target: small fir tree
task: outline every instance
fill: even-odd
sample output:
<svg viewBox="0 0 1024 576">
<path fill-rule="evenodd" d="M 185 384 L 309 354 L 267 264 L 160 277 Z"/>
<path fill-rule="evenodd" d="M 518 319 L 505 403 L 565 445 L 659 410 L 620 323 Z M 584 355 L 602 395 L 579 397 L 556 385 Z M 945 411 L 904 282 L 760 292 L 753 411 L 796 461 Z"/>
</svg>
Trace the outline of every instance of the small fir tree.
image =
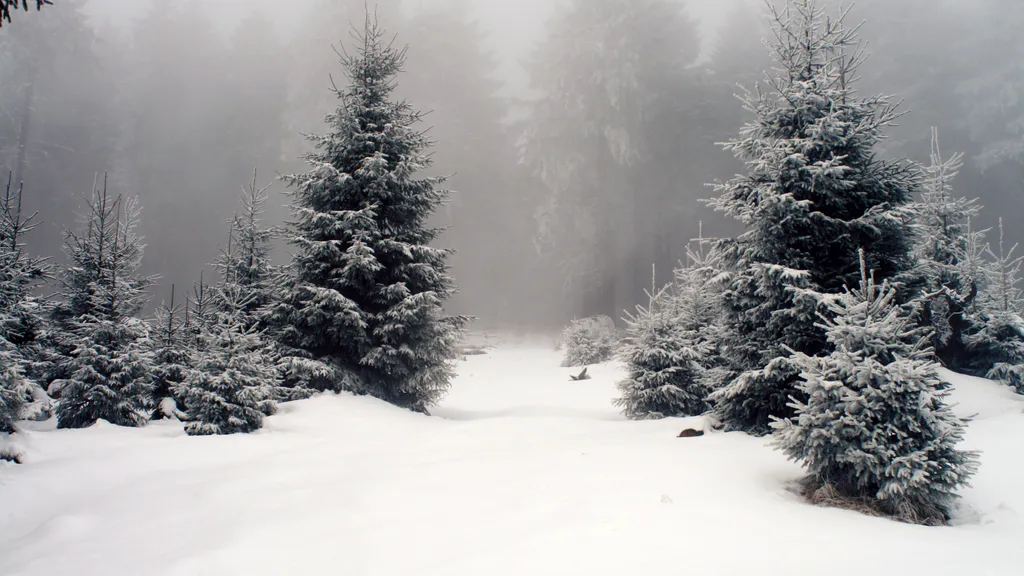
<svg viewBox="0 0 1024 576">
<path fill-rule="evenodd" d="M 811 294 L 822 300 L 827 313 L 820 314 L 820 325 L 835 348 L 831 354 L 817 358 L 795 351 L 790 362 L 799 368 L 801 400 L 794 400 L 795 418 L 775 421 L 777 447 L 806 468 L 811 476 L 809 486 L 819 498 L 826 493 L 846 499 L 866 499 L 872 508 L 907 521 L 925 523 L 946 521 L 957 494 L 977 468 L 977 454 L 956 449 L 964 434 L 965 422 L 952 413 L 946 402 L 950 386 L 939 378 L 926 332 L 896 305 L 897 291 L 886 282 L 878 285 L 862 259 L 860 288 L 839 295 Z"/>
<path fill-rule="evenodd" d="M 4 339 L 0 338 L 0 435 L 16 433 L 15 424 L 20 418 L 24 400 L 20 392 L 23 385 L 24 377 L 21 366 L 21 359 L 15 347 Z"/>
<path fill-rule="evenodd" d="M 167 418 L 182 419 L 184 404 L 178 393 L 190 370 L 190 347 L 184 331 L 183 307 L 175 302 L 175 288 L 172 284 L 170 303 L 163 303 L 157 309 L 152 330 L 153 334 L 151 355 L 153 359 L 153 381 L 150 393 L 150 420 L 159 420 Z"/>
<path fill-rule="evenodd" d="M 236 285 L 218 287 L 217 299 L 221 302 L 222 312 L 217 313 L 215 320 L 202 328 L 203 349 L 194 351 L 192 363 L 195 368 L 189 372 L 178 393 L 184 400 L 189 414 L 185 429 L 188 435 L 215 435 L 253 432 L 261 428 L 264 416 L 274 413 L 275 408 L 272 396 L 279 377 L 278 373 L 266 358 L 267 348 L 253 327 L 245 327 L 242 313 L 251 302 L 252 295 L 247 295 Z"/>
<path fill-rule="evenodd" d="M 1006 248 L 1004 225 L 1001 218 L 999 224 L 999 254 L 994 254 L 989 250 L 991 260 L 986 269 L 986 288 L 981 296 L 976 323 L 981 326 L 976 332 L 968 336 L 968 345 L 973 355 L 972 361 L 978 372 L 990 378 L 1004 382 L 1024 395 L 1024 290 L 1021 283 L 1021 272 L 1024 265 L 1024 256 L 1016 256 L 1017 245 Z"/>
<path fill-rule="evenodd" d="M 86 207 L 81 232 L 67 232 L 65 248 L 71 263 L 61 271 L 62 298 L 54 313 L 60 333 L 57 341 L 69 352 L 65 369 L 68 375 L 59 387 L 60 397 L 57 413 L 59 429 L 88 427 L 100 418 L 117 425 L 139 426 L 145 423 L 144 410 L 151 382 L 151 363 L 148 325 L 134 317 L 146 303 L 145 290 L 154 280 L 139 275 L 144 245 L 135 231 L 141 210 L 135 198 L 109 197 L 105 183 L 102 190 L 95 192 Z"/>
<path fill-rule="evenodd" d="M 688 326 L 696 332 L 699 346 L 707 351 L 701 362 L 705 368 L 703 386 L 709 393 L 722 387 L 734 377 L 723 355 L 723 334 L 721 284 L 723 277 L 722 267 L 723 263 L 722 255 L 713 241 L 703 238 L 703 224 L 699 223 L 700 236 L 687 246 L 687 264 L 679 266 L 675 272 L 675 283 L 681 308 L 687 310 Z"/>
<path fill-rule="evenodd" d="M 417 172 L 429 165 L 428 139 L 414 128 L 421 118 L 407 103 L 390 97 L 406 54 L 389 43 L 374 18 L 367 16 L 365 28 L 357 37 L 357 51 L 343 60 L 350 83 L 346 90 L 335 89 L 341 104 L 328 118 L 329 133 L 311 137 L 318 150 L 307 156 L 310 171 L 285 178 L 293 189 L 294 222 L 290 226 L 291 242 L 296 248 L 291 277 L 271 315 L 278 337 L 286 348 L 294 350 L 289 370 L 305 370 L 309 388 L 363 392 L 405 408 L 424 412 L 444 394 L 454 373 L 453 362 L 466 317 L 445 317 L 442 306 L 455 290 L 445 264 L 450 252 L 428 246 L 440 232 L 427 226 L 427 219 L 448 197 L 441 178 L 417 178 Z"/>
<path fill-rule="evenodd" d="M 146 400 L 150 395 L 151 377 L 148 332 L 148 325 L 135 318 L 114 319 L 85 316 L 78 321 L 77 343 L 72 353 L 74 371 L 61 390 L 56 412 L 58 429 L 87 428 L 101 419 L 118 426 L 139 427 L 146 423 Z"/>
<path fill-rule="evenodd" d="M 37 226 L 35 215 L 24 217 L 22 211 L 23 186 L 13 191 L 13 181 L 10 175 L 4 193 L 0 199 L 0 353 L 3 366 L 0 387 L 4 389 L 0 394 L 18 396 L 0 402 L 8 408 L 0 410 L 15 420 L 23 416 L 33 419 L 45 419 L 51 415 L 52 403 L 33 377 L 38 368 L 44 331 L 43 303 L 31 294 L 33 286 L 47 277 L 48 268 L 43 260 L 32 258 L 27 255 L 23 243 L 24 236 Z"/>
<path fill-rule="evenodd" d="M 629 376 L 618 385 L 621 395 L 614 403 L 630 419 L 645 419 L 698 415 L 707 410 L 704 361 L 711 351 L 709 344 L 701 338 L 699 331 L 700 320 L 694 317 L 693 287 L 679 286 L 691 293 L 677 293 L 667 286 L 656 292 L 652 289 L 647 307 L 638 306 L 636 313 L 627 316 L 627 335 L 621 355 L 629 370 Z"/>
<path fill-rule="evenodd" d="M 48 267 L 44 260 L 29 257 L 25 251 L 24 236 L 38 226 L 35 214 L 25 217 L 22 210 L 23 186 L 14 191 L 12 176 L 10 176 L 0 201 L 0 336 L 17 346 L 34 345 L 45 323 L 41 314 L 42 304 L 31 294 L 33 286 L 46 279 L 48 275 Z"/>
<path fill-rule="evenodd" d="M 187 299 L 185 307 L 185 316 L 182 328 L 186 344 L 189 349 L 197 349 L 202 350 L 205 346 L 204 338 L 209 332 L 208 328 L 214 323 L 217 302 L 213 295 L 214 291 L 205 281 L 203 272 L 201 272 L 199 282 L 193 286 L 193 296 Z"/>
<path fill-rule="evenodd" d="M 613 320 L 606 316 L 593 317 L 575 320 L 563 330 L 562 343 L 564 350 L 563 367 L 577 367 L 604 362 L 613 358 L 617 347 L 616 328 Z"/>
<path fill-rule="evenodd" d="M 710 205 L 743 223 L 745 234 L 720 243 L 727 275 L 723 279 L 723 352 L 736 379 L 710 396 L 719 418 L 727 427 L 763 435 L 770 431 L 770 417 L 789 415 L 789 397 L 800 393 L 797 387 L 799 369 L 788 360 L 788 349 L 815 356 L 830 349 L 823 330 L 816 325 L 817 301 L 799 296 L 806 289 L 824 293 L 841 293 L 846 286 L 856 286 L 858 276 L 857 251 L 865 248 L 869 264 L 887 279 L 901 274 L 909 268 L 912 240 L 908 225 L 911 211 L 906 208 L 918 186 L 917 172 L 909 163 L 880 161 L 875 151 L 886 129 L 900 114 L 886 97 L 859 97 L 853 86 L 863 55 L 857 40 L 858 29 L 845 26 L 848 11 L 829 19 L 819 1 L 788 2 L 784 10 L 772 9 L 776 73 L 767 80 L 769 90 L 748 92 L 742 101 L 757 118 L 725 147 L 747 163 L 748 173 L 714 186 L 718 195 Z"/>
<path fill-rule="evenodd" d="M 243 323 L 248 327 L 264 328 L 262 320 L 266 307 L 273 301 L 273 293 L 281 272 L 271 265 L 270 256 L 273 241 L 279 233 L 277 229 L 263 225 L 269 186 L 261 187 L 257 186 L 257 175 L 254 169 L 252 181 L 244 188 L 241 200 L 241 213 L 235 215 L 231 221 L 231 231 L 228 249 L 216 264 L 224 282 L 239 285 L 247 303 L 241 311 Z"/>
<path fill-rule="evenodd" d="M 933 335 L 932 342 L 937 357 L 946 366 L 955 370 L 964 370 L 969 364 L 966 336 L 976 330 L 972 323 L 972 310 L 984 279 L 978 273 L 979 269 L 970 261 L 978 256 L 977 246 L 983 241 L 983 233 L 971 230 L 971 222 L 979 213 L 981 208 L 977 200 L 954 196 L 952 182 L 963 165 L 961 153 L 944 160 L 941 151 L 937 130 L 933 128 L 931 162 L 925 170 L 925 180 L 921 200 L 917 203 L 915 223 L 919 240 L 914 251 L 916 266 L 912 273 L 921 283 L 921 295 L 912 303 L 924 324 L 930 327 Z"/>
</svg>

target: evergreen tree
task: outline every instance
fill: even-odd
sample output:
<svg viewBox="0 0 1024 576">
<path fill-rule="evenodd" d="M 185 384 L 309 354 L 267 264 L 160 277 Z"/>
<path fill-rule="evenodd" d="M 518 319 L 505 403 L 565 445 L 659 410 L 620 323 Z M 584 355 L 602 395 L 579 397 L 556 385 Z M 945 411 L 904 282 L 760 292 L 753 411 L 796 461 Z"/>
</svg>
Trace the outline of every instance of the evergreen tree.
<svg viewBox="0 0 1024 576">
<path fill-rule="evenodd" d="M 52 402 L 34 377 L 39 368 L 45 329 L 44 307 L 42 302 L 31 294 L 33 286 L 48 276 L 48 268 L 45 261 L 27 256 L 23 242 L 24 236 L 36 227 L 35 215 L 24 217 L 22 213 L 23 188 L 19 186 L 18 192 L 12 192 L 12 182 L 9 178 L 4 194 L 0 199 L 0 354 L 3 365 L 0 388 L 5 388 L 5 394 L 17 394 L 17 404 L 25 408 L 24 413 L 13 412 L 9 415 L 15 419 L 22 416 L 31 419 L 47 419 L 52 412 Z M 2 403 L 10 407 L 15 400 Z"/>
<path fill-rule="evenodd" d="M 599 316 L 587 318 L 577 319 L 563 330 L 562 343 L 564 350 L 563 367 L 577 367 L 604 362 L 613 358 L 618 344 L 617 339 L 615 322 L 607 316 Z"/>
<path fill-rule="evenodd" d="M 265 357 L 268 347 L 253 327 L 246 327 L 243 322 L 243 310 L 251 303 L 252 295 L 246 295 L 238 285 L 223 285 L 217 291 L 217 299 L 222 305 L 213 322 L 207 323 L 202 329 L 201 339 L 206 346 L 195 351 L 192 360 L 194 367 L 180 386 L 178 394 L 184 399 L 188 414 L 185 430 L 190 435 L 214 435 L 252 432 L 262 427 L 263 417 L 276 411 L 272 397 L 279 378 L 278 372 Z"/>
<path fill-rule="evenodd" d="M 796 351 L 790 361 L 800 369 L 799 389 L 804 399 L 794 401 L 795 418 L 773 422 L 777 432 L 776 445 L 792 459 L 800 462 L 810 471 L 813 490 L 825 489 L 845 498 L 867 498 L 880 510 L 908 521 L 923 522 L 946 521 L 958 490 L 977 469 L 977 454 L 956 449 L 966 426 L 946 405 L 949 385 L 939 378 L 925 331 L 896 305 L 897 291 L 886 282 L 878 285 L 862 259 L 860 288 L 837 295 L 813 293 L 824 302 L 826 311 L 818 318 L 835 350 L 827 356 L 813 357 Z"/>
<path fill-rule="evenodd" d="M 770 417 L 787 415 L 790 395 L 797 394 L 798 368 L 787 359 L 789 348 L 812 356 L 829 349 L 822 329 L 816 325 L 817 301 L 799 296 L 802 289 L 835 294 L 857 282 L 857 250 L 864 248 L 869 264 L 886 278 L 902 273 L 910 266 L 909 203 L 917 187 L 918 175 L 910 164 L 880 161 L 873 152 L 887 126 L 900 115 L 886 97 L 858 97 L 852 85 L 863 57 L 857 43 L 857 30 L 845 26 L 847 11 L 837 18 L 826 18 L 819 2 L 808 0 L 788 4 L 784 10 L 772 9 L 776 73 L 768 82 L 768 90 L 748 92 L 743 100 L 756 119 L 725 147 L 747 162 L 748 173 L 714 186 L 718 195 L 709 204 L 747 227 L 744 235 L 720 243 L 728 277 L 723 291 L 725 354 L 736 379 L 710 396 L 720 420 L 729 427 L 762 435 L 769 432 Z"/>
<path fill-rule="evenodd" d="M 241 212 L 232 218 L 228 249 L 216 264 L 224 283 L 237 285 L 244 297 L 246 304 L 240 312 L 243 324 L 248 327 L 262 326 L 261 319 L 272 300 L 280 272 L 270 264 L 271 241 L 278 235 L 277 229 L 262 225 L 269 187 L 258 187 L 256 174 L 254 170 L 252 182 L 243 190 Z"/>
<path fill-rule="evenodd" d="M 916 266 L 911 275 L 920 278 L 922 294 L 914 303 L 925 324 L 931 327 L 933 344 L 936 355 L 943 364 L 954 370 L 964 370 L 968 365 L 965 335 L 972 332 L 971 311 L 984 278 L 979 277 L 977 269 L 970 265 L 971 247 L 977 240 L 969 225 L 981 210 L 977 200 L 953 196 L 952 182 L 962 166 L 962 154 L 957 154 L 948 159 L 942 157 L 937 131 L 933 127 L 931 163 L 925 170 L 926 177 L 921 199 L 916 206 L 916 225 L 918 238 L 914 253 Z"/>
<path fill-rule="evenodd" d="M 110 197 L 105 186 L 94 193 L 83 214 L 83 231 L 67 233 L 66 250 L 70 263 L 61 272 L 62 299 L 56 306 L 54 315 L 60 332 L 57 342 L 69 353 L 66 365 L 67 379 L 58 386 L 60 397 L 57 413 L 59 429 L 88 427 L 100 418 L 117 425 L 140 426 L 146 421 L 143 412 L 150 385 L 149 331 L 147 325 L 134 317 L 145 305 L 147 288 L 154 280 L 139 275 L 144 245 L 135 231 L 140 211 L 137 201 L 132 198 Z"/>
<path fill-rule="evenodd" d="M 263 340 L 264 331 L 261 327 L 266 305 L 272 298 L 271 270 L 268 259 L 269 248 L 266 244 L 274 231 L 262 229 L 259 225 L 259 204 L 255 201 L 265 197 L 262 192 L 253 185 L 245 199 L 246 215 L 240 218 L 236 215 L 232 220 L 228 245 L 216 265 L 222 274 L 220 282 L 213 292 L 212 308 L 213 312 L 207 326 L 229 327 L 235 323 L 240 323 L 247 333 L 246 343 L 249 348 L 257 347 L 260 353 L 249 360 L 262 363 L 253 369 L 262 374 L 276 374 L 272 385 L 267 386 L 276 399 L 297 399 L 307 395 L 303 392 L 281 389 L 278 366 L 280 354 L 277 346 Z M 203 346 L 210 346 L 209 335 L 200 333 Z"/>
<path fill-rule="evenodd" d="M 621 395 L 614 403 L 630 419 L 645 419 L 699 415 L 708 408 L 704 399 L 708 392 L 703 386 L 705 375 L 703 359 L 710 351 L 693 328 L 696 319 L 689 316 L 694 310 L 685 308 L 680 295 L 673 293 L 669 285 L 651 294 L 648 306 L 637 306 L 637 312 L 627 316 L 627 336 L 622 353 L 630 375 L 618 385 Z"/>
<path fill-rule="evenodd" d="M 293 275 L 272 315 L 284 345 L 300 351 L 294 356 L 319 363 L 318 374 L 331 374 L 331 382 L 316 378 L 310 385 L 318 389 L 347 389 L 371 395 L 420 412 L 444 395 L 453 373 L 452 361 L 466 318 L 444 316 L 442 306 L 455 290 L 444 264 L 450 252 L 428 246 L 440 231 L 425 226 L 426 219 L 447 197 L 440 178 L 417 178 L 415 173 L 429 164 L 427 138 L 414 128 L 420 117 L 406 102 L 391 99 L 396 76 L 401 70 L 405 52 L 386 42 L 383 30 L 368 16 L 364 31 L 358 37 L 356 54 L 343 60 L 351 84 L 346 91 L 336 90 L 342 104 L 327 119 L 331 130 L 325 135 L 311 137 L 318 150 L 306 156 L 311 171 L 285 178 L 293 188 L 295 221 L 291 225 L 291 243 L 297 248 L 292 265 Z"/>
<path fill-rule="evenodd" d="M 720 304 L 716 282 L 721 261 L 718 251 L 701 236 L 687 250 L 687 263 L 675 269 L 675 283 L 654 295 L 648 307 L 637 307 L 637 314 L 629 318 L 628 335 L 623 356 L 630 371 L 630 377 L 618 385 L 622 395 L 616 402 L 630 418 L 658 418 L 668 416 L 691 416 L 703 413 L 710 407 L 705 399 L 709 392 L 721 386 L 722 374 L 719 328 Z"/>
<path fill-rule="evenodd" d="M 1005 242 L 1005 232 L 1002 219 L 999 221 L 999 254 L 991 254 L 991 261 L 986 269 L 986 287 L 982 295 L 975 324 L 979 326 L 977 331 L 967 336 L 968 346 L 972 354 L 972 363 L 978 372 L 990 378 L 1004 382 L 1024 395 L 1024 288 L 1021 284 L 1021 272 L 1024 265 L 1024 256 L 1015 256 L 1017 244 L 1007 249 Z"/>
<path fill-rule="evenodd" d="M 212 289 L 204 280 L 204 273 L 201 271 L 199 283 L 193 286 L 193 296 L 186 301 L 185 312 L 185 318 L 183 324 L 183 330 L 187 347 L 201 349 L 205 346 L 204 335 L 208 333 L 207 329 L 211 326 L 215 319 L 217 302 Z"/>
<path fill-rule="evenodd" d="M 72 352 L 72 374 L 60 390 L 60 400 L 56 409 L 58 428 L 64 429 L 89 427 L 101 418 L 117 426 L 139 427 L 146 423 L 145 404 L 150 392 L 151 377 L 148 334 L 148 327 L 140 320 L 128 317 L 115 320 L 110 318 L 85 315 L 76 320 L 76 344 Z"/>
<path fill-rule="evenodd" d="M 190 370 L 190 344 L 186 336 L 182 306 L 175 303 L 175 290 L 172 284 L 170 303 L 163 303 L 157 308 L 153 328 L 152 351 L 153 367 L 152 374 L 153 382 L 150 391 L 150 420 L 158 420 L 166 418 L 181 418 L 184 404 L 178 393 Z"/>
<path fill-rule="evenodd" d="M 18 354 L 16 348 L 0 336 L 0 435 L 16 433 L 15 423 L 21 419 L 21 411 L 24 400 L 21 393 L 23 375 L 21 365 L 22 360 Z"/>
</svg>

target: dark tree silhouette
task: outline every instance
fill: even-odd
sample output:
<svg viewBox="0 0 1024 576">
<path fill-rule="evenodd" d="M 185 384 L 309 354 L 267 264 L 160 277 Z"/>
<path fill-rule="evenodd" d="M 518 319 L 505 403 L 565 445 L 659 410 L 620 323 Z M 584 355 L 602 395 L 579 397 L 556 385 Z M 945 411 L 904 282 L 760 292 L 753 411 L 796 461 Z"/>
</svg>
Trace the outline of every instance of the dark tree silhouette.
<svg viewBox="0 0 1024 576">
<path fill-rule="evenodd" d="M 5 20 L 11 22 L 11 12 L 20 8 L 28 12 L 30 5 L 29 0 L 0 0 L 0 27 L 2 27 Z M 35 0 L 37 10 L 41 9 L 43 5 L 52 5 L 51 0 Z"/>
</svg>

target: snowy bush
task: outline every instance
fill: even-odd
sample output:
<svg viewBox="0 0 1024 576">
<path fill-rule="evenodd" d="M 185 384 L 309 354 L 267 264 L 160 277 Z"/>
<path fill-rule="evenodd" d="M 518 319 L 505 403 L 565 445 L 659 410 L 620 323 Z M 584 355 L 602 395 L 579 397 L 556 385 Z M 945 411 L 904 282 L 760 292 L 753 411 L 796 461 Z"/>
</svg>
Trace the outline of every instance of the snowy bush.
<svg viewBox="0 0 1024 576">
<path fill-rule="evenodd" d="M 606 361 L 613 357 L 617 343 L 616 334 L 616 328 L 613 320 L 606 316 L 599 316 L 574 320 L 563 332 L 563 338 L 564 358 L 561 366 L 568 367 L 574 367 L 590 365 Z"/>
<path fill-rule="evenodd" d="M 828 313 L 821 316 L 821 324 L 835 350 L 830 355 L 819 358 L 796 352 L 789 361 L 800 370 L 799 388 L 807 400 L 794 402 L 795 418 L 774 421 L 776 446 L 807 469 L 811 475 L 808 485 L 812 492 L 831 491 L 841 499 L 860 500 L 886 514 L 914 523 L 945 523 L 959 490 L 977 468 L 977 454 L 955 449 L 964 435 L 965 423 L 947 407 L 948 385 L 939 378 L 927 341 L 930 336 L 895 305 L 896 291 L 886 283 L 879 286 L 866 274 L 863 262 L 861 287 L 838 296 L 820 295 Z"/>
</svg>

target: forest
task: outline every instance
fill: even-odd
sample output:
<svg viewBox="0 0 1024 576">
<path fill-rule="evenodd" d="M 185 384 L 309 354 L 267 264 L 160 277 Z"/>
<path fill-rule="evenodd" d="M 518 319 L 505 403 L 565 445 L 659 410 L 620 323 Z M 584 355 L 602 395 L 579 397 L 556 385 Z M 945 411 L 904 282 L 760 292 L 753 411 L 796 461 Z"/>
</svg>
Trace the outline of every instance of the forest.
<svg viewBox="0 0 1024 576">
<path fill-rule="evenodd" d="M 474 4 L 310 0 L 282 23 L 267 5 L 216 19 L 201 1 L 154 2 L 134 17 L 97 18 L 83 0 L 2 3 L 0 42 L 0 441 L 51 422 L 57 431 L 173 424 L 190 437 L 253 434 L 298 403 L 334 396 L 368 397 L 422 416 L 454 414 L 444 403 L 471 355 L 488 351 L 470 345 L 475 333 L 562 334 L 558 352 L 576 384 L 613 365 L 623 369 L 610 404 L 624 420 L 702 419 L 684 438 L 725 431 L 763 439 L 806 472 L 795 491 L 809 501 L 921 525 L 949 526 L 983 455 L 964 444 L 973 420 L 953 410 L 954 379 L 972 377 L 1024 395 L 1024 257 L 1016 214 L 1024 214 L 1024 50 L 1015 37 L 1024 6 L 1001 0 L 862 0 L 852 7 L 822 0 L 730 4 L 710 23 L 706 4 L 659 0 L 565 0 L 554 5 L 512 78 L 508 53 L 496 50 Z M 0 443 L 0 461 L 21 462 L 22 454 Z"/>
</svg>

